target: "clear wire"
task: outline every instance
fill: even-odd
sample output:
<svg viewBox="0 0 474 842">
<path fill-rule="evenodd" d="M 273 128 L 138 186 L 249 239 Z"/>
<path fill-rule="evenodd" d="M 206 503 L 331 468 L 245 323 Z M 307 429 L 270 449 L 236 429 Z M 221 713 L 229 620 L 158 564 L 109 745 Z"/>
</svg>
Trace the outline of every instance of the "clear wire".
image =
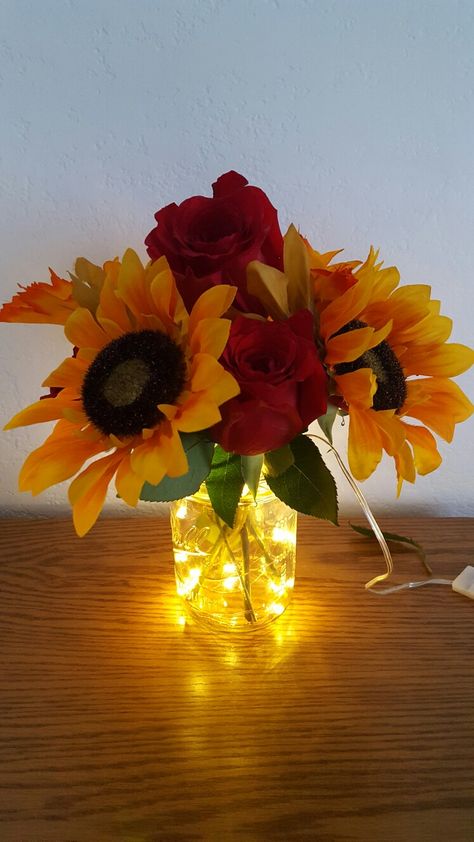
<svg viewBox="0 0 474 842">
<path fill-rule="evenodd" d="M 391 553 L 384 536 L 377 522 L 365 497 L 347 468 L 338 452 L 330 442 L 321 436 L 311 434 L 307 434 L 309 438 L 315 439 L 324 443 L 334 455 L 339 466 L 361 507 L 376 537 L 382 551 L 386 565 L 386 572 L 375 577 L 365 584 L 365 589 L 374 594 L 384 596 L 400 590 L 416 588 L 429 584 L 452 585 L 452 580 L 434 578 L 414 582 L 410 582 L 384 589 L 374 589 L 375 585 L 388 579 L 393 572 L 393 561 Z"/>
</svg>

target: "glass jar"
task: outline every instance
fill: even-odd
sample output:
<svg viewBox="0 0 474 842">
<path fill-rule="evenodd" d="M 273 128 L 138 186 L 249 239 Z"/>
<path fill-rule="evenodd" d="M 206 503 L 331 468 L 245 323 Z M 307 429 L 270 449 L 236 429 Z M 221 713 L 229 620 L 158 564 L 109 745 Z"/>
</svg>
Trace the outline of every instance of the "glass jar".
<svg viewBox="0 0 474 842">
<path fill-rule="evenodd" d="M 260 482 L 256 501 L 246 487 L 238 506 L 233 529 L 229 527 L 214 513 L 204 484 L 196 494 L 172 503 L 170 512 L 177 590 L 192 617 L 200 623 L 222 630 L 252 630 L 266 625 L 281 615 L 289 603 L 294 585 L 295 570 L 297 514 L 274 495 L 265 482 Z"/>
</svg>

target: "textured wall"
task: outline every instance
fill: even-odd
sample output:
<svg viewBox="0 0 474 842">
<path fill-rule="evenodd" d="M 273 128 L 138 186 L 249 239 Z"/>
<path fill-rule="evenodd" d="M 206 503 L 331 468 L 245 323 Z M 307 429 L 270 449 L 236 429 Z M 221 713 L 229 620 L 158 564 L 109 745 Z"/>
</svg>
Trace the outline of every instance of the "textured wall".
<svg viewBox="0 0 474 842">
<path fill-rule="evenodd" d="M 3 202 L 0 249 L 0 298 L 9 299 L 17 283 L 46 279 L 49 264 L 63 275 L 81 253 L 100 263 L 131 245 L 143 255 L 142 238 L 153 225 L 153 212 L 165 203 L 208 191 L 212 179 L 233 167 L 265 189 L 279 210 L 283 228 L 293 219 L 321 251 L 345 245 L 348 257 L 364 256 L 370 243 L 380 246 L 387 263 L 397 263 L 406 282 L 428 282 L 455 320 L 454 341 L 472 342 L 474 204 L 472 187 L 474 119 L 474 6 L 471 0 L 422 1 L 390 0 L 134 0 L 1 0 L 0 5 L 0 78 L 2 129 L 0 186 Z M 1 415 L 5 420 L 37 396 L 39 383 L 57 363 L 66 347 L 59 328 L 0 325 Z M 440 446 L 446 459 L 439 472 L 404 490 L 398 510 L 473 515 L 474 427 L 470 421 L 458 430 L 452 447 Z M 45 437 L 45 427 L 1 434 L 0 512 L 56 513 L 66 502 L 66 489 L 63 485 L 36 499 L 16 493 L 16 477 L 25 454 Z M 394 508 L 393 468 L 385 463 L 365 488 L 378 511 Z M 466 374 L 459 382 L 473 396 L 474 377 Z M 341 498 L 347 512 L 353 501 L 340 480 Z"/>
</svg>

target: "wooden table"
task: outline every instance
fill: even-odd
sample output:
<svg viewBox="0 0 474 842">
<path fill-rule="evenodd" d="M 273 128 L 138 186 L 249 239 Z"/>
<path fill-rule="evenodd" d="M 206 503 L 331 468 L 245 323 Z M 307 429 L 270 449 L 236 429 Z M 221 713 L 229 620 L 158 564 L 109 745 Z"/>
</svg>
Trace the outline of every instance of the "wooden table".
<svg viewBox="0 0 474 842">
<path fill-rule="evenodd" d="M 76 538 L 69 521 L 0 521 L 1 547 L 0 839 L 4 842 L 143 842 L 310 839 L 319 842 L 472 842 L 474 835 L 474 602 L 440 585 L 378 597 L 364 591 L 363 583 L 384 568 L 376 545 L 349 530 L 301 518 L 299 532 L 298 576 L 293 605 L 268 631 L 241 638 L 213 634 L 183 623 L 174 590 L 168 521 L 137 519 L 102 520 L 85 540 Z M 396 519 L 381 524 L 423 542 L 435 574 L 453 579 L 474 558 L 474 519 Z M 403 549 L 395 553 L 396 581 L 423 578 L 425 572 L 416 556 Z"/>
</svg>

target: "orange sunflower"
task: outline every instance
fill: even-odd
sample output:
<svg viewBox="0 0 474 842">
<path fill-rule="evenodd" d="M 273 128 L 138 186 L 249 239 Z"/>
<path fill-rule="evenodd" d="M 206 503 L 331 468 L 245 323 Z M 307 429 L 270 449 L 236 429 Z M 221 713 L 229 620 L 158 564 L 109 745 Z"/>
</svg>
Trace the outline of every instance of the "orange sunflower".
<svg viewBox="0 0 474 842">
<path fill-rule="evenodd" d="M 227 341 L 231 322 L 221 317 L 232 304 L 237 288 L 226 285 L 215 286 L 201 295 L 189 315 L 177 290 L 174 278 L 164 257 L 144 268 L 136 254 L 129 249 L 122 260 L 105 263 L 95 313 L 75 302 L 65 324 L 65 335 L 76 349 L 75 356 L 66 359 L 42 384 L 60 390 L 57 396 L 40 400 L 19 413 L 6 425 L 6 429 L 45 421 L 58 420 L 53 431 L 43 444 L 29 455 L 20 472 L 19 487 L 36 495 L 52 485 L 77 475 L 68 489 L 76 531 L 81 537 L 93 526 L 101 510 L 109 484 L 115 475 L 116 492 L 130 505 L 136 506 L 144 482 L 158 484 L 164 476 L 177 477 L 188 472 L 188 463 L 180 434 L 205 430 L 221 420 L 219 406 L 240 392 L 238 384 L 218 361 Z M 107 453 L 84 468 L 85 462 L 103 453 Z"/>
<path fill-rule="evenodd" d="M 324 361 L 333 380 L 333 390 L 342 408 L 349 413 L 349 464 L 355 479 L 363 480 L 371 475 L 380 461 L 383 451 L 395 459 L 399 494 L 403 480 L 414 482 L 417 474 L 424 475 L 436 469 L 442 461 L 432 431 L 448 442 L 452 440 L 456 423 L 466 420 L 474 409 L 468 398 L 450 378 L 465 372 L 474 363 L 474 352 L 464 345 L 447 342 L 452 328 L 452 320 L 440 314 L 440 302 L 432 300 L 430 287 L 422 284 L 399 286 L 400 276 L 396 267 L 383 268 L 377 261 L 378 254 L 372 248 L 364 264 L 358 262 L 330 264 L 337 252 L 321 255 L 308 247 L 311 270 L 314 281 L 316 307 L 319 314 L 319 330 L 325 356 Z M 407 416 L 422 424 L 408 423 Z"/>
</svg>

